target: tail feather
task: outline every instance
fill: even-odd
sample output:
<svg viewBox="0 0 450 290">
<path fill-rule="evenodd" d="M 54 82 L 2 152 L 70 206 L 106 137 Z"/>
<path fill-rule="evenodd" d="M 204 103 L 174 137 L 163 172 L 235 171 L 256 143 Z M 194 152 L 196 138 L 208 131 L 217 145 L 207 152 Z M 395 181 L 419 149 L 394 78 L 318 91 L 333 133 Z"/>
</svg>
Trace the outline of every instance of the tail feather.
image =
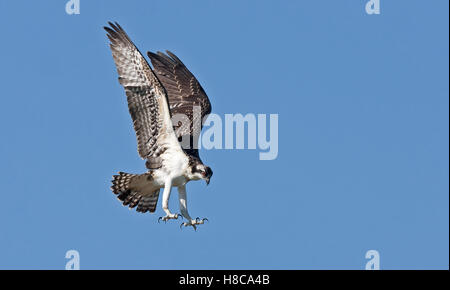
<svg viewBox="0 0 450 290">
<path fill-rule="evenodd" d="M 158 200 L 159 194 L 159 189 L 152 192 L 144 192 L 141 187 L 152 178 L 150 173 L 142 174 L 132 174 L 121 172 L 117 175 L 113 175 L 113 177 L 111 189 L 124 206 L 128 206 L 129 208 L 133 208 L 137 207 L 136 211 L 144 213 L 148 211 L 152 213 L 155 212 Z"/>
<path fill-rule="evenodd" d="M 157 190 L 154 195 L 150 196 L 143 197 L 140 201 L 136 211 L 140 212 L 145 213 L 146 211 L 153 212 L 155 211 L 159 195 L 159 190 Z"/>
</svg>

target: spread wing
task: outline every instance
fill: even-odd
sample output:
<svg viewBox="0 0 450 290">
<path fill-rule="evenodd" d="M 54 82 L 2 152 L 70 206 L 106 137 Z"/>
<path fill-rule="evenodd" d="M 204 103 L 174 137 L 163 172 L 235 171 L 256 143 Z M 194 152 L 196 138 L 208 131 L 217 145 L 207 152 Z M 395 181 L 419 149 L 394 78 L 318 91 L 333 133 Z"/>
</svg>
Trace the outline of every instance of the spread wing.
<svg viewBox="0 0 450 290">
<path fill-rule="evenodd" d="M 186 67 L 178 57 L 169 51 L 166 50 L 167 54 L 160 52 L 155 53 L 149 52 L 147 53 L 152 63 L 158 78 L 161 82 L 166 90 L 168 95 L 169 105 L 172 116 L 179 114 L 185 115 L 189 118 L 190 124 L 184 125 L 182 121 L 174 124 L 175 133 L 180 143 L 183 136 L 187 136 L 190 141 L 190 148 L 184 148 L 188 154 L 193 154 L 198 157 L 198 151 L 194 140 L 198 140 L 198 137 L 203 126 L 204 117 L 211 113 L 211 104 L 203 88 L 195 77 Z"/>
<path fill-rule="evenodd" d="M 137 138 L 138 151 L 141 158 L 147 159 L 147 167 L 152 168 L 157 168 L 161 166 L 161 160 L 160 155 L 170 146 L 178 146 L 181 151 L 181 148 L 174 133 L 165 89 L 161 84 L 145 59 L 119 24 L 113 24 L 109 22 L 110 27 L 104 27 L 108 34 L 107 35 L 110 41 L 110 46 L 119 76 L 119 82 L 124 88 L 126 93 L 130 115 L 131 115 Z"/>
</svg>

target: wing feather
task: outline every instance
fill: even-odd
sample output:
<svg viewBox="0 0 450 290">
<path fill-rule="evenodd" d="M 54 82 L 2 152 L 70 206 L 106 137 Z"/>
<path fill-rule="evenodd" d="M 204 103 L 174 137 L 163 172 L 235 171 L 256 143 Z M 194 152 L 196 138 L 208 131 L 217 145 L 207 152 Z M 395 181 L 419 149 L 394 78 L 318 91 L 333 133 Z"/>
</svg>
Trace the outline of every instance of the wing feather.
<svg viewBox="0 0 450 290">
<path fill-rule="evenodd" d="M 104 27 L 108 34 L 107 35 L 110 41 L 110 46 L 119 76 L 119 82 L 124 88 L 126 93 L 130 115 L 131 115 L 136 134 L 139 154 L 143 159 L 147 159 L 151 169 L 161 167 L 161 160 L 160 156 L 165 150 L 167 146 L 176 145 L 181 149 L 179 145 L 174 132 L 168 105 L 167 94 L 165 89 L 156 76 L 145 59 L 120 25 L 109 22 L 110 27 Z"/>
<path fill-rule="evenodd" d="M 203 125 L 204 117 L 211 113 L 211 104 L 203 88 L 195 77 L 177 56 L 169 51 L 167 51 L 167 55 L 161 52 L 154 53 L 150 52 L 147 53 L 151 61 L 157 76 L 167 91 L 170 110 L 172 115 L 182 114 L 188 117 L 190 121 L 190 126 L 183 126 L 183 124 L 174 124 L 175 133 L 180 143 L 183 136 L 187 136 L 191 141 L 187 153 L 196 155 L 198 158 L 198 152 L 194 143 L 198 138 L 200 132 L 196 132 L 195 124 L 200 124 L 201 129 Z M 200 107 L 200 114 L 194 114 L 194 106 Z"/>
</svg>

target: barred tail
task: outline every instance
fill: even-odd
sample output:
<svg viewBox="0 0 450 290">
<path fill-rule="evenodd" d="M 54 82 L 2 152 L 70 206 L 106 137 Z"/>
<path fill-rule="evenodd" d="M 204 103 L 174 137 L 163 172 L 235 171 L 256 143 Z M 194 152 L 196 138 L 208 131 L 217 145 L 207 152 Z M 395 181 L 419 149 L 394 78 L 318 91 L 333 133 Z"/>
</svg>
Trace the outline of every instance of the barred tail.
<svg viewBox="0 0 450 290">
<path fill-rule="evenodd" d="M 151 173 L 141 174 L 132 174 L 121 172 L 117 175 L 113 175 L 111 190 L 116 194 L 118 199 L 122 202 L 124 206 L 131 208 L 137 207 L 136 211 L 144 213 L 148 211 L 152 213 L 156 210 L 156 206 L 158 201 L 159 193 L 159 189 L 152 192 L 146 192 L 142 189 L 145 188 L 145 184 L 151 180 Z"/>
</svg>

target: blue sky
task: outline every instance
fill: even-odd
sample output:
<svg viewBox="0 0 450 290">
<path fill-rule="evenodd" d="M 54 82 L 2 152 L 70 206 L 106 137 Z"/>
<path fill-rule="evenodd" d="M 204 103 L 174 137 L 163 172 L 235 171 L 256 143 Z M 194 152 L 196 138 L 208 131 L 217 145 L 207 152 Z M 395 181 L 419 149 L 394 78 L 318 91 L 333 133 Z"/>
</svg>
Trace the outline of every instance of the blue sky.
<svg viewBox="0 0 450 290">
<path fill-rule="evenodd" d="M 64 1 L 4 1 L 0 3 L 1 55 L 0 170 L 2 201 L 0 205 L 0 269 L 65 269 L 65 252 L 74 249 L 80 252 L 81 269 L 364 269 L 365 253 L 373 249 L 379 251 L 382 269 L 449 269 L 449 116 L 448 1 L 381 1 L 381 15 L 365 14 L 365 0 L 245 1 L 81 1 L 81 15 L 67 15 Z M 109 190 L 111 175 L 119 171 L 137 173 L 145 171 L 144 163 L 139 157 L 123 90 L 119 84 L 103 26 L 111 20 L 120 22 L 142 52 L 169 49 L 177 54 L 199 79 L 209 96 L 216 114 L 279 114 L 279 154 L 276 160 L 260 161 L 257 150 L 202 150 L 201 157 L 215 172 L 208 188 L 203 182 L 192 182 L 187 186 L 191 215 L 210 218 L 198 231 L 178 228 L 180 221 L 158 224 L 157 217 L 163 215 L 159 204 L 156 214 L 142 214 L 125 209 Z M 179 210 L 175 190 L 170 203 L 175 212 Z"/>
</svg>

